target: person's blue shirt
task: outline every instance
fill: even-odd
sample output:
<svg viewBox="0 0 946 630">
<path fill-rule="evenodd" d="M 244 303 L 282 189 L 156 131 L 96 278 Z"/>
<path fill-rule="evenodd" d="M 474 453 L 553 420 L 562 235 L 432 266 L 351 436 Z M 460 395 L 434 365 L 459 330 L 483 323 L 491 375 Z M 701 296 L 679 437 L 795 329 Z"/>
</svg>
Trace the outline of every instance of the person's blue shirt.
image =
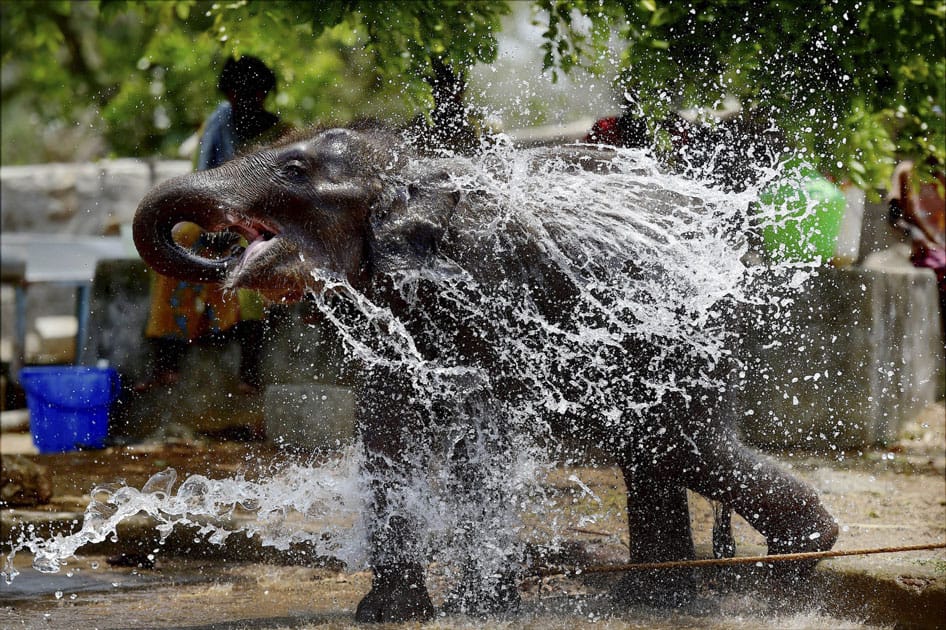
<svg viewBox="0 0 946 630">
<path fill-rule="evenodd" d="M 200 148 L 196 168 L 198 170 L 204 170 L 216 167 L 234 157 L 236 150 L 236 142 L 232 122 L 232 105 L 227 101 L 223 101 L 215 110 L 208 119 L 201 137 Z"/>
</svg>

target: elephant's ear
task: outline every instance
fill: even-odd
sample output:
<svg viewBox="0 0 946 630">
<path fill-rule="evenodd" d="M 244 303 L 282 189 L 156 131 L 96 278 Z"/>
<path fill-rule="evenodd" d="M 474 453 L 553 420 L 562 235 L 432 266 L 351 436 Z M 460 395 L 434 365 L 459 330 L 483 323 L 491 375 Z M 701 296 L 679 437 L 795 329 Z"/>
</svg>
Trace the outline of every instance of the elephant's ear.
<svg viewBox="0 0 946 630">
<path fill-rule="evenodd" d="M 464 196 L 443 176 L 405 183 L 390 185 L 377 205 L 372 209 L 369 232 L 369 259 L 374 273 L 387 274 L 416 270 L 429 265 L 434 260 L 451 218 Z"/>
</svg>

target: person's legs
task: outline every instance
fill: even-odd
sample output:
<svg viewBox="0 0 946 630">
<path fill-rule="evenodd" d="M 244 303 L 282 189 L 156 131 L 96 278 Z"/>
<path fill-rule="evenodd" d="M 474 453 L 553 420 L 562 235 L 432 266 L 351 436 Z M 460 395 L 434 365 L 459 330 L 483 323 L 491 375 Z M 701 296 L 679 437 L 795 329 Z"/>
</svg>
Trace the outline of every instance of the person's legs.
<svg viewBox="0 0 946 630">
<path fill-rule="evenodd" d="M 177 383 L 180 375 L 180 368 L 189 343 L 185 340 L 169 337 L 156 337 L 147 339 L 151 349 L 151 373 L 148 378 L 135 384 L 133 388 L 136 392 L 141 393 L 160 386 L 170 386 Z"/>
<path fill-rule="evenodd" d="M 263 385 L 262 381 L 261 366 L 263 353 L 264 333 L 264 323 L 260 320 L 243 320 L 235 326 L 236 337 L 241 347 L 241 353 L 239 371 L 240 382 L 238 387 L 242 394 L 255 394 L 261 390 Z"/>
</svg>

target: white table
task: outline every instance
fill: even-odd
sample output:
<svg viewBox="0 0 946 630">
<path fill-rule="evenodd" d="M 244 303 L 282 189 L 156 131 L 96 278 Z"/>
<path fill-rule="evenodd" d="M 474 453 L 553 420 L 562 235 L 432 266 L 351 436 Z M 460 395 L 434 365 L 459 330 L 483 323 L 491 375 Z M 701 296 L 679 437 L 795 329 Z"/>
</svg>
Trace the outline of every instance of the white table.
<svg viewBox="0 0 946 630">
<path fill-rule="evenodd" d="M 138 257 L 125 239 L 118 237 L 32 233 L 3 233 L 0 242 L 0 261 L 2 269 L 2 283 L 12 285 L 15 290 L 15 326 L 10 371 L 11 380 L 18 382 L 20 369 L 24 361 L 26 330 L 26 291 L 33 285 L 48 285 L 74 288 L 76 295 L 76 315 L 78 326 L 76 336 L 76 361 L 87 339 L 91 290 L 96 267 L 100 260 L 133 258 Z"/>
</svg>

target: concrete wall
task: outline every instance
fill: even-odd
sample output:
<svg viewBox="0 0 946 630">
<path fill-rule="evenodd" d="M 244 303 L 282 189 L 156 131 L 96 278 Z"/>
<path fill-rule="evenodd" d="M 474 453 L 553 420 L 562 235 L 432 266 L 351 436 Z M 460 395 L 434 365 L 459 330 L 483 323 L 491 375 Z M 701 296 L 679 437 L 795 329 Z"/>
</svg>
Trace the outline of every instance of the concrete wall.
<svg viewBox="0 0 946 630">
<path fill-rule="evenodd" d="M 922 404 L 943 397 L 943 341 L 935 318 L 936 290 L 930 273 L 915 270 L 893 253 L 869 268 L 825 269 L 794 308 L 776 318 L 769 311 L 748 312 L 743 345 L 738 349 L 756 369 L 758 378 L 737 396 L 736 411 L 750 440 L 764 446 L 855 447 L 890 440 L 903 420 Z M 127 390 L 115 410 L 115 427 L 123 436 L 138 437 L 176 430 L 216 430 L 232 425 L 269 425 L 270 434 L 281 430 L 287 442 L 320 439 L 308 432 L 337 410 L 343 416 L 351 407 L 350 396 L 333 387 L 346 384 L 340 347 L 328 327 L 309 327 L 295 311 L 273 320 L 263 369 L 272 388 L 267 394 L 250 398 L 236 394 L 238 351 L 234 344 L 204 347 L 188 356 L 183 369 L 187 387 L 157 390 L 138 396 Z M 118 160 L 93 164 L 61 164 L 0 168 L 0 212 L 3 232 L 22 231 L 109 235 L 131 220 L 139 199 L 158 181 L 190 170 L 190 163 Z M 148 305 L 148 274 L 140 262 L 126 261 L 103 266 L 94 285 L 90 344 L 81 351 L 84 363 L 105 359 L 120 369 L 127 386 L 144 377 L 149 350 L 141 338 Z M 877 259 L 876 252 L 901 240 L 886 226 L 886 207 L 879 203 L 865 205 L 859 259 Z M 72 314 L 74 306 L 71 292 L 49 289 L 30 291 L 29 314 Z M 12 297 L 5 291 L 2 298 L 2 333 L 7 336 L 12 325 Z M 327 440 L 344 432 L 351 419 L 326 433 Z M 265 415 L 264 408 L 282 409 L 275 423 Z"/>
<path fill-rule="evenodd" d="M 134 392 L 133 385 L 149 376 L 153 350 L 142 336 L 149 311 L 149 273 L 141 260 L 120 260 L 100 262 L 93 285 L 89 341 L 82 351 L 81 362 L 91 364 L 104 360 L 119 371 L 123 385 L 122 395 L 111 413 L 112 435 L 129 440 L 183 436 L 196 432 L 219 433 L 241 427 L 260 432 L 267 428 L 271 437 L 285 436 L 285 442 L 293 444 L 328 436 L 317 432 L 319 425 L 330 424 L 325 417 L 323 397 L 335 393 L 333 387 L 346 383 L 341 345 L 328 328 L 306 323 L 310 317 L 303 305 L 272 310 L 267 320 L 262 367 L 265 382 L 272 390 L 253 395 L 241 394 L 238 389 L 239 344 L 232 339 L 200 342 L 190 348 L 182 365 L 180 382 L 172 387 L 158 387 L 142 393 Z M 342 421 L 352 431 L 351 411 Z M 294 393 L 292 399 L 278 393 L 287 391 Z M 277 416 L 285 422 L 266 422 Z M 267 406 L 277 409 L 275 413 L 266 413 Z"/>
<path fill-rule="evenodd" d="M 151 348 L 144 342 L 143 333 L 149 305 L 149 273 L 140 259 L 102 262 L 94 280 L 88 345 L 79 350 L 79 361 L 88 365 L 104 359 L 119 370 L 125 387 L 111 417 L 115 435 L 130 439 L 166 436 L 181 432 L 226 430 L 235 426 L 264 426 L 264 395 L 248 396 L 237 394 L 238 344 L 228 341 L 214 345 L 203 344 L 188 354 L 183 366 L 182 386 L 135 394 L 131 386 L 148 375 Z M 191 162 L 121 159 L 96 163 L 30 165 L 0 168 L 0 227 L 3 233 L 30 232 L 87 235 L 114 235 L 131 222 L 140 199 L 157 183 L 191 170 Z M 345 381 L 333 366 L 344 364 L 333 356 L 341 352 L 337 341 L 325 332 L 309 327 L 296 311 L 271 319 L 263 368 L 268 382 L 276 385 L 266 400 L 288 419 L 283 424 L 272 423 L 270 433 L 284 433 L 287 443 L 309 443 L 321 434 L 312 433 L 329 409 L 348 409 L 353 404 L 349 395 L 332 387 Z M 74 315 L 75 293 L 64 288 L 36 286 L 28 290 L 28 319 L 49 315 Z M 0 337 L 8 341 L 13 329 L 13 289 L 4 286 L 0 302 Z"/>
<path fill-rule="evenodd" d="M 748 441 L 764 447 L 787 447 L 852 449 L 894 441 L 904 422 L 930 403 L 942 398 L 944 385 L 944 350 L 934 273 L 907 265 L 881 270 L 864 268 L 822 269 L 803 289 L 793 305 L 785 309 L 769 306 L 753 308 L 744 313 L 743 338 L 737 352 L 750 367 L 741 387 L 737 384 L 735 411 Z M 768 292 L 779 296 L 782 284 L 773 277 Z"/>
<path fill-rule="evenodd" d="M 130 224 L 139 201 L 153 185 L 171 177 L 188 172 L 191 168 L 190 162 L 120 159 L 91 163 L 63 163 L 0 167 L 0 229 L 2 233 L 29 232 L 86 235 L 118 235 L 122 224 Z M 60 287 L 35 287 L 29 291 L 27 308 L 31 317 L 42 315 L 74 315 L 74 295 Z M 13 300 L 11 287 L 4 287 L 0 302 L 0 336 L 7 340 L 12 334 L 13 318 Z"/>
<path fill-rule="evenodd" d="M 4 232 L 29 232 L 94 235 L 118 234 L 119 225 L 131 222 L 139 201 L 153 185 L 169 178 L 189 171 L 192 167 L 188 161 L 154 161 L 130 159 L 120 159 L 96 163 L 67 163 L 0 167 L 0 228 Z"/>
<path fill-rule="evenodd" d="M 733 349 L 748 366 L 747 375 L 733 384 L 733 413 L 748 441 L 765 448 L 854 449 L 893 442 L 904 422 L 928 404 L 942 398 L 944 387 L 944 354 L 934 274 L 907 266 L 880 271 L 866 268 L 821 269 L 787 308 L 767 306 L 743 310 L 741 344 Z M 354 401 L 347 386 L 352 378 L 342 347 L 331 326 L 312 319 L 300 306 L 275 311 L 269 319 L 262 366 L 268 387 L 261 395 L 242 395 L 237 390 L 238 344 L 199 344 L 187 355 L 179 385 L 136 394 L 129 386 L 146 377 L 150 351 L 141 336 L 148 310 L 147 272 L 141 261 L 111 261 L 100 265 L 93 291 L 91 338 L 82 358 L 89 363 L 105 359 L 118 369 L 126 386 L 112 419 L 116 434 L 132 439 L 193 431 L 216 432 L 237 426 L 252 427 L 289 446 L 329 445 L 352 434 Z M 774 297 L 784 293 L 784 282 L 773 277 L 765 291 Z"/>
</svg>

